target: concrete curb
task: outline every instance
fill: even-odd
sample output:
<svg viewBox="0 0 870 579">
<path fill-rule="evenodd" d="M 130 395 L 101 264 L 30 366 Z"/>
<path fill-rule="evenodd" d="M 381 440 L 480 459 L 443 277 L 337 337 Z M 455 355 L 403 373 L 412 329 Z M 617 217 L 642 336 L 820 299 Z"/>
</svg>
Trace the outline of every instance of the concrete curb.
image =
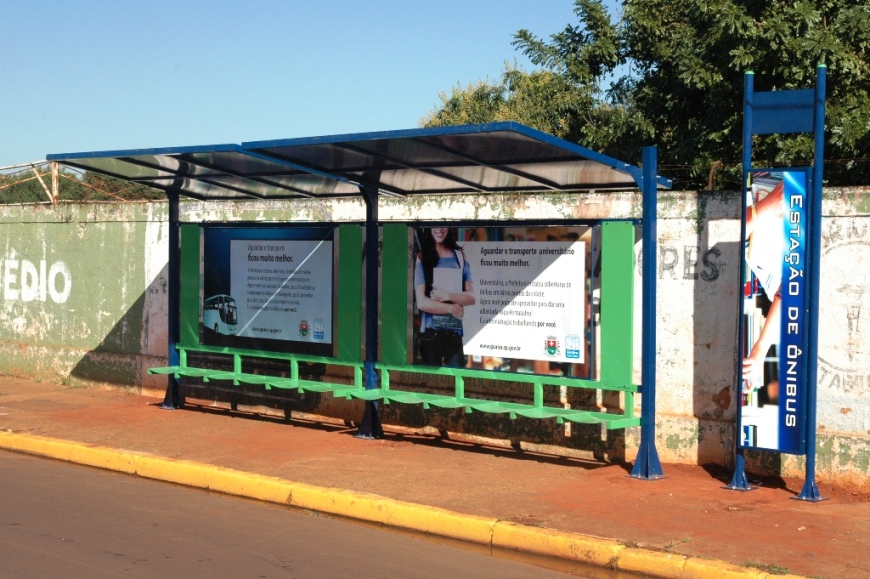
<svg viewBox="0 0 870 579">
<path fill-rule="evenodd" d="M 0 449 L 21 452 L 247 498 L 297 507 L 494 547 L 667 579 L 799 579 L 798 575 L 775 575 L 758 569 L 742 567 L 721 561 L 702 559 L 626 546 L 616 541 L 549 529 L 526 526 L 502 520 L 458 513 L 444 509 L 391 499 L 375 495 L 306 484 L 204 464 L 46 437 L 0 431 Z"/>
</svg>

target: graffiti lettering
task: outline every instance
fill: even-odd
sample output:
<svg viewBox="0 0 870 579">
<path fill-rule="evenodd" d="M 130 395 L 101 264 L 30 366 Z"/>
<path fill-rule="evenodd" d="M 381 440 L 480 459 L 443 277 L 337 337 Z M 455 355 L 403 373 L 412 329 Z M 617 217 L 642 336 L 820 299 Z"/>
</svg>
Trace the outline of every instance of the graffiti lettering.
<svg viewBox="0 0 870 579">
<path fill-rule="evenodd" d="M 835 219 L 824 221 L 822 236 L 823 246 L 827 246 L 841 242 L 868 238 L 868 223 L 866 218 L 849 218 L 847 219 Z"/>
<path fill-rule="evenodd" d="M 57 261 L 48 266 L 46 260 L 39 260 L 38 265 L 31 261 L 24 259 L 17 259 L 14 250 L 9 258 L 0 261 L 0 276 L 3 299 L 7 301 L 21 301 L 25 302 L 38 301 L 46 302 L 49 298 L 54 302 L 60 304 L 65 303 L 69 297 L 72 286 L 71 273 L 65 262 Z"/>
<path fill-rule="evenodd" d="M 706 282 L 713 282 L 719 279 L 723 265 L 720 260 L 721 250 L 716 247 L 710 248 L 702 253 L 699 247 L 691 245 L 684 245 L 682 253 L 682 276 L 678 274 L 681 258 L 681 252 L 674 246 L 663 244 L 659 246 L 658 269 L 658 279 L 666 279 L 666 273 L 668 278 L 676 281 L 680 279 L 694 281 L 700 279 Z M 642 252 L 637 253 L 637 271 L 642 274 Z"/>
<path fill-rule="evenodd" d="M 702 260 L 705 269 L 699 273 L 702 280 L 710 282 L 717 280 L 720 275 L 720 264 L 718 260 L 721 256 L 721 251 L 716 247 L 708 249 L 703 255 Z M 715 258 L 717 259 L 711 259 L 711 256 Z"/>
<path fill-rule="evenodd" d="M 851 396 L 861 396 L 870 384 L 870 351 L 867 347 L 868 329 L 866 322 L 867 313 L 870 309 L 870 279 L 867 275 L 870 244 L 870 220 L 862 218 L 825 219 L 822 235 L 823 241 L 822 259 L 825 266 L 820 282 L 821 306 L 823 311 L 820 317 L 818 384 L 821 391 L 828 391 Z"/>
<path fill-rule="evenodd" d="M 664 275 L 666 271 L 671 272 L 671 279 L 677 279 L 677 274 L 675 273 L 675 269 L 679 261 L 679 254 L 676 248 L 662 245 L 659 249 L 659 278 L 664 280 Z"/>
</svg>

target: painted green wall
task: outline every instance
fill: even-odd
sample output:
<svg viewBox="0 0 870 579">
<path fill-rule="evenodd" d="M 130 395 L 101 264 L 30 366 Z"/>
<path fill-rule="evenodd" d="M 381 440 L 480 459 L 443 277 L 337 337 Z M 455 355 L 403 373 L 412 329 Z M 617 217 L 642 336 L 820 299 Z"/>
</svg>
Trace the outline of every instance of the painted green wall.
<svg viewBox="0 0 870 579">
<path fill-rule="evenodd" d="M 0 207 L 0 332 L 0 371 L 49 379 L 78 379 L 140 386 L 141 357 L 156 353 L 148 345 L 148 325 L 155 322 L 153 315 L 154 298 L 165 298 L 165 281 L 158 276 L 160 263 L 155 268 L 153 251 L 163 249 L 160 261 L 165 261 L 165 241 L 161 244 L 160 231 L 165 229 L 166 212 L 163 205 L 132 204 L 128 205 L 34 206 L 23 205 Z"/>
</svg>

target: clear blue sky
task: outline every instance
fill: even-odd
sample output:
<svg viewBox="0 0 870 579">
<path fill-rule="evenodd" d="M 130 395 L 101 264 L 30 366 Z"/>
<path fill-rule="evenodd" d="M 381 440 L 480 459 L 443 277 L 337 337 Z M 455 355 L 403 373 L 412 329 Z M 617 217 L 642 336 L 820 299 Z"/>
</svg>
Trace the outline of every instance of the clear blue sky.
<svg viewBox="0 0 870 579">
<path fill-rule="evenodd" d="M 572 0 L 189 0 L 0 0 L 0 166 L 43 159 L 50 153 L 213 144 L 257 140 L 413 128 L 424 115 L 439 104 L 438 93 L 483 78 L 498 78 L 508 60 L 530 71 L 533 66 L 511 46 L 512 35 L 522 27 L 547 38 L 575 20 Z"/>
</svg>

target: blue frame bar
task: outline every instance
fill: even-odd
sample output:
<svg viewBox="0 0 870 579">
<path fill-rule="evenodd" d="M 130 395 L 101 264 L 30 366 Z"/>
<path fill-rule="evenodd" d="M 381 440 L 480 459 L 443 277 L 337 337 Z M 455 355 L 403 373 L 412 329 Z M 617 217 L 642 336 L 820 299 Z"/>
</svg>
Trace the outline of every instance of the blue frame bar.
<svg viewBox="0 0 870 579">
<path fill-rule="evenodd" d="M 366 207 L 365 240 L 365 345 L 364 377 L 366 390 L 378 389 L 380 385 L 375 366 L 378 359 L 379 283 L 378 205 L 379 191 L 375 186 L 360 186 Z M 383 438 L 383 430 L 379 414 L 377 401 L 366 401 L 364 415 L 356 438 L 373 439 Z"/>
<path fill-rule="evenodd" d="M 648 146 L 643 148 L 643 163 L 641 187 L 643 196 L 642 205 L 643 214 L 642 283 L 642 341 L 641 352 L 642 356 L 641 397 L 641 439 L 637 457 L 630 477 L 646 480 L 655 480 L 664 477 L 655 442 L 656 378 L 656 325 L 657 215 L 657 148 Z"/>
<path fill-rule="evenodd" d="M 754 72 L 747 71 L 744 77 L 742 160 L 742 178 L 747 180 L 751 166 L 753 109 L 754 81 Z M 754 490 L 755 487 L 750 486 L 745 473 L 745 460 L 743 448 L 740 447 L 741 415 L 738 405 L 735 420 L 735 446 L 736 450 L 735 463 L 735 470 L 731 481 L 725 488 L 732 490 L 745 491 Z M 744 259 L 740 259 L 740 284 L 744 283 L 746 273 Z M 741 240 L 746 239 L 746 227 L 745 218 L 741 214 Z M 743 337 L 738 335 L 738 347 L 741 359 L 743 356 Z M 743 300 L 740 298 L 738 319 L 742 320 L 744 315 Z M 745 203 L 745 199 L 742 199 L 740 204 L 741 210 Z M 741 186 L 741 192 L 746 188 L 745 181 Z M 741 332 L 740 325 L 737 332 Z"/>
<path fill-rule="evenodd" d="M 169 366 L 177 366 L 179 362 L 179 352 L 177 348 L 180 338 L 180 300 L 181 278 L 181 258 L 179 249 L 180 229 L 179 195 L 177 191 L 170 191 L 166 192 L 168 197 L 168 243 L 169 247 L 168 258 L 168 360 Z M 172 375 L 168 375 L 168 382 L 164 400 L 160 408 L 170 410 L 181 408 L 183 404 L 178 379 Z"/>
<path fill-rule="evenodd" d="M 815 479 L 817 396 L 818 326 L 821 247 L 823 173 L 826 84 L 827 69 L 825 65 L 819 65 L 817 69 L 814 105 L 814 155 L 812 181 L 813 201 L 810 219 L 810 277 L 809 310 L 807 314 L 809 333 L 807 348 L 808 359 L 806 405 L 807 410 L 806 431 L 806 445 L 807 453 L 805 481 L 801 491 L 794 499 L 815 502 L 826 500 L 820 495 Z"/>
</svg>

